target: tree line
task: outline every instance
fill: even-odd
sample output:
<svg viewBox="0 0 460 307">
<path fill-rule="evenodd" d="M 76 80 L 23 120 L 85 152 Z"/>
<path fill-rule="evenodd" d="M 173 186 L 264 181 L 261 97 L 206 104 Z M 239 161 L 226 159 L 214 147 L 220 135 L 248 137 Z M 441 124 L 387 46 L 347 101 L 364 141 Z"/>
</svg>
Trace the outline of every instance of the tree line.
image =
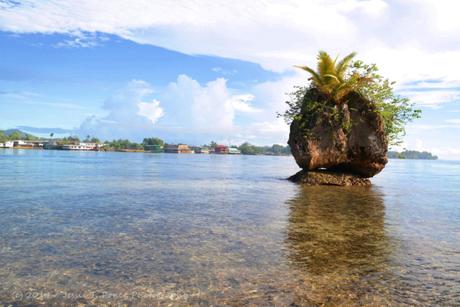
<svg viewBox="0 0 460 307">
<path fill-rule="evenodd" d="M 425 151 L 420 152 L 420 151 L 409 150 L 405 150 L 401 152 L 391 151 L 389 151 L 387 155 L 389 159 L 414 159 L 431 160 L 435 160 L 439 158 L 435 155 L 434 155 L 429 152 Z"/>
<path fill-rule="evenodd" d="M 23 132 L 19 130 L 5 130 L 7 131 L 0 130 L 0 143 L 3 143 L 9 141 L 19 140 L 23 140 L 30 141 L 39 140 L 39 138 L 33 135 L 26 133 Z"/>
</svg>

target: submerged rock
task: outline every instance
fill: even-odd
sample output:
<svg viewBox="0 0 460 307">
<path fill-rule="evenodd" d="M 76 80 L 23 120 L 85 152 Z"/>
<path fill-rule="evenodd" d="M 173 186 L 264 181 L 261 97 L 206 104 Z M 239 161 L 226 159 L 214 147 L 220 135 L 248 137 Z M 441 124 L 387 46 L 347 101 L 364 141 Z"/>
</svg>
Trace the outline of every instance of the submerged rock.
<svg viewBox="0 0 460 307">
<path fill-rule="evenodd" d="M 370 179 L 361 177 L 351 174 L 334 172 L 326 171 L 310 171 L 302 170 L 287 179 L 296 183 L 300 183 L 310 185 L 325 185 L 348 186 L 356 185 L 361 186 L 367 186 L 371 185 Z"/>
<path fill-rule="evenodd" d="M 336 184 L 341 185 L 360 184 L 365 182 L 364 178 L 369 178 L 380 172 L 388 161 L 386 156 L 388 148 L 388 143 L 384 129 L 383 121 L 374 104 L 357 93 L 353 92 L 343 99 L 341 103 L 337 104 L 323 96 L 320 92 L 310 89 L 305 98 L 306 102 L 302 108 L 300 116 L 292 121 L 288 144 L 297 163 L 303 170 L 300 174 L 293 175 L 304 179 L 296 181 L 320 184 Z M 310 172 L 325 168 L 326 172 Z"/>
</svg>

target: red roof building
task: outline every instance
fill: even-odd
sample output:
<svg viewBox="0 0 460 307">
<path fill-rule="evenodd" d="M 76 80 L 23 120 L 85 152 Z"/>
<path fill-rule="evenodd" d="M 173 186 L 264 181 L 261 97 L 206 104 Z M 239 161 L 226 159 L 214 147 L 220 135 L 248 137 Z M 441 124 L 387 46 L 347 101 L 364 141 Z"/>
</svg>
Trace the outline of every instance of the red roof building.
<svg viewBox="0 0 460 307">
<path fill-rule="evenodd" d="M 228 154 L 229 152 L 229 147 L 228 147 L 224 145 L 217 145 L 216 147 L 215 145 L 214 152 L 217 154 Z"/>
</svg>

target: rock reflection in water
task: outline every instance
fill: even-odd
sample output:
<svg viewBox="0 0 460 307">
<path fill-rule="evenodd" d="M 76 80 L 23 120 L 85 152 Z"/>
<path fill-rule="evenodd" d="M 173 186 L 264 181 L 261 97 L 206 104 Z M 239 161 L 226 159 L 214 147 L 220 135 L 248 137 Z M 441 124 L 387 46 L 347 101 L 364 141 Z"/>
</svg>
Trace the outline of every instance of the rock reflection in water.
<svg viewBox="0 0 460 307">
<path fill-rule="evenodd" d="M 391 251 L 391 244 L 386 234 L 384 225 L 385 209 L 383 199 L 379 191 L 372 187 L 358 187 L 346 188 L 318 186 L 307 186 L 301 188 L 298 196 L 289 202 L 290 207 L 289 222 L 287 227 L 286 248 L 287 258 L 292 268 L 299 270 L 305 278 L 305 282 L 311 284 L 311 292 L 307 295 L 309 299 L 319 303 L 325 302 L 376 303 L 386 303 L 391 300 L 384 281 L 392 280 L 387 270 Z"/>
</svg>

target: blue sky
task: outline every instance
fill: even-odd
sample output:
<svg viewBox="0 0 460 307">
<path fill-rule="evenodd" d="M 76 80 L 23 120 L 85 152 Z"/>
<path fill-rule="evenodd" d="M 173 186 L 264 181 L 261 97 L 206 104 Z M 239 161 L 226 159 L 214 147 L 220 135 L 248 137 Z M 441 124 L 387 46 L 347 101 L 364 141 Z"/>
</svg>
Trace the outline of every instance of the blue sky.
<svg viewBox="0 0 460 307">
<path fill-rule="evenodd" d="M 313 65 L 317 51 L 323 48 L 332 54 L 358 51 L 358 58 L 380 65 L 382 74 L 397 82 L 397 92 L 409 98 L 423 110 L 423 117 L 408 126 L 403 148 L 431 151 L 446 159 L 460 159 L 460 36 L 460 22 L 457 17 L 458 5 L 455 1 L 396 1 L 371 0 L 323 1 L 269 1 L 263 2 L 231 1 L 112 1 L 103 5 L 92 1 L 0 1 L 0 129 L 20 127 L 34 133 L 67 133 L 98 136 L 103 139 L 124 138 L 139 140 L 146 136 L 160 136 L 171 142 L 205 143 L 212 140 L 236 144 L 247 141 L 257 144 L 287 143 L 288 128 L 275 114 L 285 109 L 285 95 L 293 86 L 306 84 L 308 76 L 292 68 L 296 64 Z"/>
<path fill-rule="evenodd" d="M 125 97 L 127 105 L 135 95 L 139 100 L 131 102 L 136 104 L 144 99 L 146 104 L 161 96 L 171 94 L 171 84 L 176 84 L 180 75 L 191 83 L 196 82 L 204 87 L 209 82 L 225 79 L 226 90 L 230 92 L 228 99 L 245 93 L 258 83 L 277 80 L 290 73 L 280 74 L 265 70 L 260 65 L 245 61 L 208 56 L 189 55 L 146 44 L 140 44 L 111 35 L 99 34 L 97 45 L 84 47 L 68 46 L 66 42 L 74 38 L 64 34 L 24 34 L 18 35 L 7 32 L 0 32 L 0 41 L 1 48 L 0 55 L 4 60 L 0 68 L 1 77 L 0 112 L 9 115 L 2 120 L 1 128 L 24 127 L 33 132 L 63 131 L 57 128 L 70 130 L 70 133 L 87 133 L 79 130 L 82 122 L 89 117 L 103 118 L 110 111 L 117 111 L 118 105 L 108 111 L 104 106 L 117 95 L 125 95 L 128 91 L 131 96 Z M 106 138 L 127 137 L 137 140 L 152 133 L 163 135 L 169 139 L 173 137 L 179 141 L 189 141 L 191 136 L 178 131 L 177 136 L 155 128 L 154 124 L 165 126 L 178 122 L 178 115 L 184 107 L 177 101 L 167 102 L 168 98 L 164 98 L 166 102 L 160 103 L 163 115 L 156 121 L 140 131 L 131 131 L 132 122 L 142 118 L 135 114 L 126 120 L 119 129 L 105 133 L 90 130 L 88 133 Z M 190 121 L 185 114 L 181 119 L 186 129 Z M 236 124 L 244 124 L 244 115 L 234 119 Z M 199 134 L 197 141 L 209 141 Z M 208 137 L 228 137 L 217 133 Z M 137 96 L 139 91 L 146 91 L 145 95 Z M 124 100 L 116 102 L 124 105 Z"/>
</svg>

